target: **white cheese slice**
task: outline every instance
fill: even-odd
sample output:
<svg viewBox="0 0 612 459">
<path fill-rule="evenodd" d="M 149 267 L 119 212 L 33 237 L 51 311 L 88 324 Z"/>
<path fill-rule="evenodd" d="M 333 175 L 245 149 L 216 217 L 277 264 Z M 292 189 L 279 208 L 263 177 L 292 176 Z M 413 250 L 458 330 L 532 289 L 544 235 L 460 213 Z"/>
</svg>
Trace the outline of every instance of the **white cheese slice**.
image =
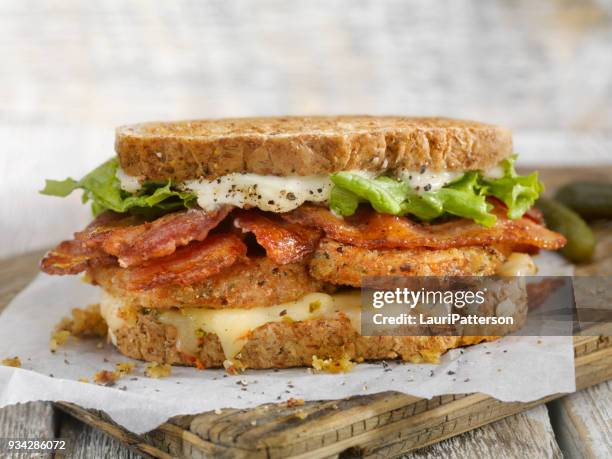
<svg viewBox="0 0 612 459">
<path fill-rule="evenodd" d="M 238 354 L 248 339 L 248 333 L 267 323 L 287 321 L 301 321 L 319 318 L 337 317 L 339 313 L 345 314 L 349 319 L 353 327 L 359 332 L 361 327 L 360 323 L 361 301 L 360 292 L 356 290 L 348 293 L 330 295 L 323 293 L 310 293 L 299 300 L 278 305 L 245 309 L 236 309 L 232 308 L 222 309 L 187 308 L 163 312 L 159 316 L 159 321 L 165 324 L 174 326 L 177 331 L 177 347 L 180 351 L 196 355 L 198 348 L 198 334 L 202 332 L 215 334 L 219 337 L 226 359 L 232 359 Z"/>
</svg>

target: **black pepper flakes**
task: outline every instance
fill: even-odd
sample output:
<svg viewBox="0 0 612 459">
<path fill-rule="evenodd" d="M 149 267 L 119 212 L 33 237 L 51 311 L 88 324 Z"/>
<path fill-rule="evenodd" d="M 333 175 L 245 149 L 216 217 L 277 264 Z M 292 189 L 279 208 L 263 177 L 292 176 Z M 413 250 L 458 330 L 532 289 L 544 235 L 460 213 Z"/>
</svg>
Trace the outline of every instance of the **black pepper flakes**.
<svg viewBox="0 0 612 459">
<path fill-rule="evenodd" d="M 289 192 L 286 194 L 286 198 L 291 201 L 293 201 L 297 199 L 294 193 L 293 192 Z"/>
<path fill-rule="evenodd" d="M 422 165 L 419 171 L 421 173 L 419 174 L 424 174 L 426 172 L 427 168 L 427 166 L 426 165 Z"/>
<path fill-rule="evenodd" d="M 425 185 L 423 189 L 425 190 L 423 191 L 427 191 L 426 192 L 431 190 L 432 186 L 431 184 L 426 184 L 428 185 Z"/>
</svg>

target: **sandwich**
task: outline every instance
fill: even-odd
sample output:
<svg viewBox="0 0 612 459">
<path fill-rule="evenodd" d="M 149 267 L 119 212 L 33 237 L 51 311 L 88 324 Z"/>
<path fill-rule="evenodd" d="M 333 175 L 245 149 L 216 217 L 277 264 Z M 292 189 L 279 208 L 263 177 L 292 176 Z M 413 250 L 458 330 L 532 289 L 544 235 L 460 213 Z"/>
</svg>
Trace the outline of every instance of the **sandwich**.
<svg viewBox="0 0 612 459">
<path fill-rule="evenodd" d="M 84 274 L 85 279 L 103 290 L 100 306 L 112 343 L 126 356 L 160 363 L 237 370 L 321 365 L 321 363 L 399 359 L 408 362 L 435 362 L 446 350 L 490 340 L 496 336 L 363 336 L 360 331 L 360 288 L 365 276 L 475 276 L 536 274 L 531 255 L 542 249 L 557 250 L 565 244 L 563 236 L 546 228 L 539 212 L 532 207 L 543 188 L 537 174 L 517 175 L 510 131 L 502 127 L 455 119 L 388 116 L 336 116 L 226 119 L 144 123 L 116 129 L 115 156 L 79 180 L 48 180 L 42 193 L 62 197 L 80 188 L 93 209 L 93 222 L 46 254 L 40 268 L 50 275 Z"/>
</svg>

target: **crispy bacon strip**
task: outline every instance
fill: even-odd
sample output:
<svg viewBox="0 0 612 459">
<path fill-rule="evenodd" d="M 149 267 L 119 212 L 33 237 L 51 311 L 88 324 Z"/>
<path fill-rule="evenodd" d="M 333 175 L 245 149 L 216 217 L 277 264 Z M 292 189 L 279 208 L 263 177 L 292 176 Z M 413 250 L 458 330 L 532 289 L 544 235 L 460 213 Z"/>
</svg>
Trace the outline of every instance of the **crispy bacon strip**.
<svg viewBox="0 0 612 459">
<path fill-rule="evenodd" d="M 417 223 L 406 218 L 377 213 L 370 209 L 362 208 L 354 215 L 345 219 L 334 216 L 327 208 L 310 205 L 304 205 L 282 216 L 293 223 L 322 228 L 328 237 L 337 241 L 368 248 L 407 248 L 424 247 L 443 249 L 466 246 L 503 244 L 527 246 L 548 249 L 559 249 L 567 242 L 563 236 L 544 227 L 527 218 L 509 220 L 505 215 L 504 209 L 497 207 L 494 211 L 499 221 L 489 229 L 467 219 L 460 219 L 432 225 Z"/>
<path fill-rule="evenodd" d="M 321 230 L 292 223 L 272 214 L 266 213 L 256 210 L 240 211 L 234 219 L 234 225 L 244 232 L 253 232 L 258 243 L 266 250 L 267 257 L 277 264 L 281 265 L 300 261 L 315 250 L 319 241 L 323 234 Z"/>
<path fill-rule="evenodd" d="M 147 290 L 163 284 L 172 284 L 186 286 L 202 280 L 219 273 L 246 256 L 246 245 L 236 236 L 229 233 L 211 235 L 203 241 L 195 242 L 178 249 L 172 254 L 166 257 L 149 260 L 140 265 L 129 268 L 127 287 L 131 290 Z"/>
<path fill-rule="evenodd" d="M 99 264 L 112 263 L 114 258 L 101 252 L 90 249 L 84 246 L 81 241 L 73 240 L 61 242 L 57 247 L 47 253 L 42 259 L 40 264 L 41 270 L 49 274 L 55 275 L 76 274 L 85 270 L 93 264 Z"/>
<path fill-rule="evenodd" d="M 210 230 L 216 227 L 228 214 L 231 210 L 231 206 L 224 206 L 213 212 L 208 212 L 201 209 L 193 209 L 168 214 L 150 222 L 131 216 L 124 216 L 110 212 L 106 212 L 98 217 L 83 231 L 75 234 L 76 239 L 82 241 L 87 248 L 98 250 L 117 257 L 121 267 L 127 267 L 140 264 L 149 259 L 164 257 L 173 253 L 178 247 L 186 245 L 193 241 L 202 241 L 206 238 Z"/>
</svg>

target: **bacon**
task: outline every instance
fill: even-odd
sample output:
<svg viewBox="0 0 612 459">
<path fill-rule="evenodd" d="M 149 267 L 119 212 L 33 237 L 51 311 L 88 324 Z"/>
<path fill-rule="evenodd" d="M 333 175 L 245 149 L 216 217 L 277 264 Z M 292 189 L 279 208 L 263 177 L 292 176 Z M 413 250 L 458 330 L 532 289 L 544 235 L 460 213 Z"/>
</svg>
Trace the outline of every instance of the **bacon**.
<svg viewBox="0 0 612 459">
<path fill-rule="evenodd" d="M 535 207 L 531 207 L 530 209 L 525 212 L 524 217 L 538 224 L 543 225 L 545 224 L 544 217 L 542 211 Z"/>
<path fill-rule="evenodd" d="M 149 260 L 137 266 L 128 268 L 127 288 L 131 290 L 147 290 L 161 285 L 170 284 L 186 286 L 205 279 L 221 272 L 246 256 L 246 245 L 235 235 L 228 233 L 211 235 L 203 241 L 195 242 L 178 249 L 172 254 L 163 258 Z"/>
<path fill-rule="evenodd" d="M 57 247 L 47 253 L 42 259 L 40 264 L 41 270 L 49 274 L 57 275 L 76 274 L 85 270 L 90 266 L 110 263 L 114 262 L 114 258 L 101 252 L 96 251 L 88 248 L 80 241 L 74 240 L 62 241 Z"/>
<path fill-rule="evenodd" d="M 310 254 L 315 250 L 322 235 L 321 230 L 292 223 L 282 219 L 276 215 L 255 210 L 249 210 L 238 213 L 234 220 L 234 225 L 244 232 L 253 232 L 258 243 L 266 250 L 267 257 L 277 264 L 282 265 L 300 261 Z"/>
<path fill-rule="evenodd" d="M 362 208 L 354 215 L 345 219 L 334 216 L 328 209 L 312 205 L 304 205 L 282 216 L 290 222 L 323 229 L 327 236 L 337 241 L 367 248 L 404 248 L 427 247 L 437 249 L 444 249 L 467 246 L 481 246 L 497 244 L 517 245 L 547 249 L 559 249 L 567 242 L 563 236 L 544 227 L 527 218 L 508 220 L 503 209 L 496 207 L 494 211 L 497 217 L 497 222 L 492 228 L 487 228 L 467 219 L 459 219 L 437 224 L 423 224 L 412 221 L 407 218 L 377 213 L 370 209 Z"/>
<path fill-rule="evenodd" d="M 151 222 L 147 222 L 137 217 L 131 216 L 125 216 L 111 212 L 105 212 L 98 217 L 83 231 L 75 234 L 76 239 L 82 241 L 87 248 L 98 250 L 117 257 L 120 266 L 127 267 L 140 264 L 149 259 L 164 257 L 173 253 L 178 247 L 186 245 L 193 241 L 201 241 L 205 239 L 210 231 L 218 225 L 228 214 L 231 210 L 231 206 L 224 206 L 213 212 L 208 212 L 201 209 L 193 209 L 168 214 Z"/>
</svg>

